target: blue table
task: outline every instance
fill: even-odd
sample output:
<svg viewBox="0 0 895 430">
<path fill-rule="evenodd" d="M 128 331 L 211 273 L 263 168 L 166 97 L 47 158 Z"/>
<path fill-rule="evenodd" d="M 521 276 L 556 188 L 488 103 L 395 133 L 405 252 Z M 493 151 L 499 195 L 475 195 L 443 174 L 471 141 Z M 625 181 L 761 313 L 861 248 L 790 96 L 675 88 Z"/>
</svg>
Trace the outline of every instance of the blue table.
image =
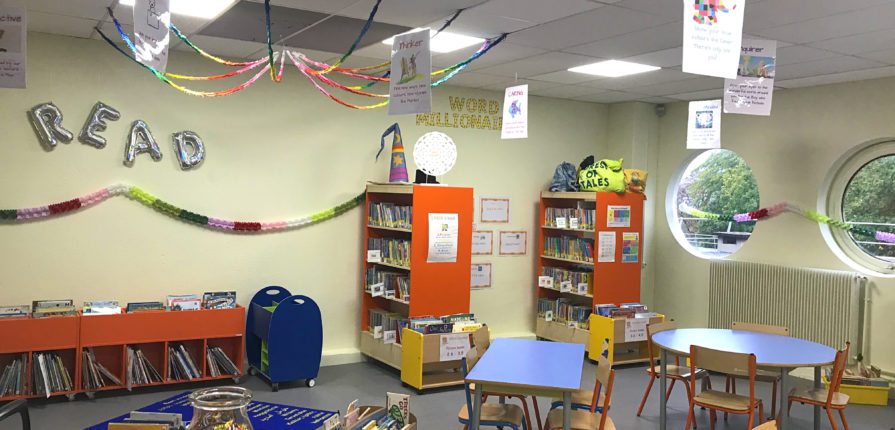
<svg viewBox="0 0 895 430">
<path fill-rule="evenodd" d="M 478 430 L 481 410 L 482 394 L 488 392 L 563 398 L 564 409 L 563 424 L 564 430 L 568 430 L 570 426 L 571 394 L 580 388 L 584 353 L 584 345 L 578 344 L 538 341 L 519 339 L 498 338 L 494 340 L 490 347 L 467 376 L 466 380 L 471 383 L 475 383 L 476 391 L 473 396 L 474 402 L 471 421 L 471 430 Z"/>
<path fill-rule="evenodd" d="M 666 430 L 666 367 L 669 352 L 679 356 L 689 355 L 691 345 L 732 352 L 755 354 L 757 367 L 778 368 L 781 373 L 781 391 L 778 409 L 781 417 L 778 423 L 778 429 L 786 429 L 789 424 L 789 411 L 787 406 L 788 394 L 787 374 L 792 370 L 801 367 L 814 367 L 814 387 L 821 388 L 820 370 L 822 366 L 832 365 L 837 351 L 830 347 L 807 340 L 785 336 L 739 330 L 694 328 L 663 331 L 652 335 L 652 342 L 661 349 L 660 404 L 660 430 Z M 820 429 L 820 408 L 815 406 L 814 417 L 814 430 Z"/>
</svg>

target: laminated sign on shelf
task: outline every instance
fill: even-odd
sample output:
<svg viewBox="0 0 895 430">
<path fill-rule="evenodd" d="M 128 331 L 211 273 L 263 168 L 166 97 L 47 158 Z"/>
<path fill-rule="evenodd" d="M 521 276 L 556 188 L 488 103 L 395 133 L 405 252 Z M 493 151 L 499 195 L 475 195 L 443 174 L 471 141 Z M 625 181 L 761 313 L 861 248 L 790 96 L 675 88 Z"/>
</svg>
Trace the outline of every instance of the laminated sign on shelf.
<svg viewBox="0 0 895 430">
<path fill-rule="evenodd" d="M 431 71 L 430 30 L 426 28 L 421 30 L 402 34 L 395 36 L 392 43 L 389 89 L 389 115 L 404 114 L 427 113 L 431 112 Z"/>
<path fill-rule="evenodd" d="M 501 139 L 506 139 L 527 138 L 528 98 L 528 84 L 506 88 L 505 93 L 503 112 L 503 118 L 501 135 Z"/>
<path fill-rule="evenodd" d="M 737 66 L 740 56 L 745 0 L 683 0 L 683 47 L 682 72 L 732 79 L 737 78 Z"/>
<path fill-rule="evenodd" d="M 0 4 L 0 44 L 0 88 L 26 88 L 26 57 L 27 35 L 27 12 L 26 7 Z"/>
<path fill-rule="evenodd" d="M 136 60 L 145 65 L 153 68 L 162 73 L 165 72 L 168 59 L 170 16 L 169 0 L 136 0 L 133 8 L 134 30 L 134 39 L 136 55 Z"/>
<path fill-rule="evenodd" d="M 429 213 L 429 243 L 427 261 L 429 263 L 453 263 L 457 261 L 458 241 L 458 214 L 438 213 Z"/>
<path fill-rule="evenodd" d="M 471 346 L 469 333 L 452 333 L 440 335 L 440 361 L 446 361 L 459 360 L 465 357 L 469 351 Z"/>
<path fill-rule="evenodd" d="M 745 39 L 742 44 L 742 51 L 736 79 L 725 79 L 724 112 L 728 113 L 769 116 L 771 112 L 772 100 L 776 67 L 776 41 Z"/>
</svg>

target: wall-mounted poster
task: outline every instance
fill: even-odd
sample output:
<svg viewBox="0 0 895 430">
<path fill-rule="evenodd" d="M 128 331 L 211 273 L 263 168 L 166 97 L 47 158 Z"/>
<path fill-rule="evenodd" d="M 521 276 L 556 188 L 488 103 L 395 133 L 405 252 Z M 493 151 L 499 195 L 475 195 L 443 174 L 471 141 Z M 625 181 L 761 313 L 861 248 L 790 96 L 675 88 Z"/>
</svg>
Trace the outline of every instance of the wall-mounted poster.
<svg viewBox="0 0 895 430">
<path fill-rule="evenodd" d="M 482 197 L 480 201 L 480 221 L 484 223 L 486 222 L 495 223 L 508 223 L 510 216 L 510 198 L 496 198 Z"/>
<path fill-rule="evenodd" d="M 493 255 L 493 231 L 473 231 L 472 246 L 472 255 Z"/>
<path fill-rule="evenodd" d="M 687 149 L 709 149 L 720 148 L 721 142 L 720 134 L 721 116 L 721 100 L 708 100 L 706 101 L 691 101 L 689 104 L 689 109 L 687 139 Z"/>
<path fill-rule="evenodd" d="M 725 79 L 724 112 L 728 113 L 769 116 L 771 112 L 772 100 L 776 67 L 776 41 L 764 40 L 744 39 L 742 45 L 742 51 L 736 79 Z"/>
<path fill-rule="evenodd" d="M 475 289 L 490 288 L 491 286 L 491 263 L 473 263 L 471 266 L 471 288 Z"/>
<path fill-rule="evenodd" d="M 389 91 L 389 115 L 431 112 L 431 64 L 430 41 L 430 28 L 425 28 L 418 31 L 409 32 L 395 36 L 392 43 Z"/>
<path fill-rule="evenodd" d="M 683 45 L 682 72 L 732 79 L 736 79 L 741 47 L 745 0 L 683 0 Z"/>
<path fill-rule="evenodd" d="M 525 255 L 527 251 L 527 231 L 501 231 L 499 239 L 499 255 Z"/>
<path fill-rule="evenodd" d="M 4 17 L 0 22 L 0 88 L 26 88 L 26 57 L 27 35 L 27 9 L 22 6 L 0 4 L 0 17 Z"/>
</svg>

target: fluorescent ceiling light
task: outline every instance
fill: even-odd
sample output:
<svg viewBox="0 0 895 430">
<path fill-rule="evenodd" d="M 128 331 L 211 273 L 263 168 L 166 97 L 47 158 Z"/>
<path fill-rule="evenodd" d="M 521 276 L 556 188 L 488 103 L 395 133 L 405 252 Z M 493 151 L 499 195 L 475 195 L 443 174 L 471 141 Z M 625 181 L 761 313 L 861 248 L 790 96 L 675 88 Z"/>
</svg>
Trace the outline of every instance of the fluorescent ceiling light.
<svg viewBox="0 0 895 430">
<path fill-rule="evenodd" d="M 438 53 L 446 53 L 461 49 L 469 46 L 483 43 L 485 39 L 443 31 L 430 40 L 430 51 Z M 382 41 L 383 44 L 392 45 L 394 37 L 392 37 Z M 408 32 L 412 32 L 422 30 L 422 28 L 417 28 Z M 429 28 L 430 34 L 434 31 Z"/>
<path fill-rule="evenodd" d="M 237 0 L 170 0 L 170 13 L 177 15 L 181 15 L 209 19 L 214 18 L 231 6 Z M 120 0 L 119 4 L 133 7 L 136 0 Z"/>
<path fill-rule="evenodd" d="M 642 64 L 615 60 L 609 60 L 600 62 L 574 67 L 568 69 L 568 71 L 608 77 L 618 77 L 653 71 L 661 68 Z"/>
</svg>

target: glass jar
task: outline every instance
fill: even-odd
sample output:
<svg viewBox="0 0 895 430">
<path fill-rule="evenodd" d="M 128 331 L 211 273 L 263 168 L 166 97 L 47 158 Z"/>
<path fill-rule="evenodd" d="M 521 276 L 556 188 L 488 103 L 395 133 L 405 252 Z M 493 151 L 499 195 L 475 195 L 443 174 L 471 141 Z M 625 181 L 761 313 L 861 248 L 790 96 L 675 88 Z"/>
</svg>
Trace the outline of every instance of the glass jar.
<svg viewBox="0 0 895 430">
<path fill-rule="evenodd" d="M 241 387 L 213 387 L 196 391 L 189 395 L 189 399 L 194 409 L 192 418 L 189 425 L 188 430 L 253 430 L 247 414 L 247 407 L 252 398 L 252 391 Z"/>
</svg>

